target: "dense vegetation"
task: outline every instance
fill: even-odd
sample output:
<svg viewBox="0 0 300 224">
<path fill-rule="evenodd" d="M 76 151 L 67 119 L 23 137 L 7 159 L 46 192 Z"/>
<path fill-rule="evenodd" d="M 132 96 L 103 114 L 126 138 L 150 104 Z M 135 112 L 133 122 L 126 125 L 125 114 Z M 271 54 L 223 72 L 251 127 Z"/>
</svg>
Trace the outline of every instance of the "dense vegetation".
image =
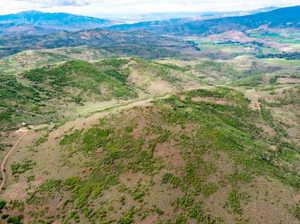
<svg viewBox="0 0 300 224">
<path fill-rule="evenodd" d="M 287 52 L 285 53 L 270 54 L 266 54 L 258 56 L 260 58 L 281 58 L 289 60 L 299 60 L 300 58 L 300 54 L 297 52 L 290 52 L 292 53 Z"/>
<path fill-rule="evenodd" d="M 0 88 L 1 94 L 1 111 L 0 116 L 1 124 L 1 128 L 18 125 L 23 122 L 34 123 L 44 122 L 57 119 L 62 116 L 61 112 L 65 109 L 68 104 L 78 104 L 94 100 L 101 100 L 99 101 L 109 100 L 113 98 L 126 99 L 132 98 L 137 96 L 136 91 L 125 81 L 128 75 L 125 71 L 121 71 L 116 68 L 105 68 L 99 69 L 95 66 L 87 62 L 81 61 L 70 61 L 60 65 L 50 66 L 31 70 L 21 74 L 17 77 L 9 75 L 1 75 L 1 84 Z"/>
<path fill-rule="evenodd" d="M 191 83 L 196 84 L 202 81 L 190 75 L 187 68 L 168 64 L 161 64 L 151 60 L 135 59 L 116 59 L 107 59 L 92 63 L 79 60 L 70 60 L 64 63 L 46 66 L 26 71 L 17 75 L 7 74 L 0 75 L 1 83 L 0 87 L 1 95 L 0 114 L 1 128 L 14 128 L 22 123 L 37 124 L 50 121 L 55 122 L 64 118 L 66 112 L 71 108 L 78 107 L 86 103 L 110 101 L 114 99 L 127 100 L 138 97 L 139 94 L 150 95 L 159 95 L 171 90 L 182 89 L 182 87 Z M 162 89 L 152 87 L 154 82 L 162 85 Z M 130 81 L 135 78 L 138 81 Z"/>
</svg>

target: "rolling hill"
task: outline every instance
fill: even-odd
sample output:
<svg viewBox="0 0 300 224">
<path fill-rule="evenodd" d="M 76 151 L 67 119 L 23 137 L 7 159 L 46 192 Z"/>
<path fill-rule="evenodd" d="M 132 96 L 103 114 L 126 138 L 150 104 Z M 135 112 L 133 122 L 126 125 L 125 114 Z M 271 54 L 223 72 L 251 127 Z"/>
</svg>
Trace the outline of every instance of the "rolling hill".
<svg viewBox="0 0 300 224">
<path fill-rule="evenodd" d="M 63 64 L 30 70 L 17 76 L 7 75 L 1 75 L 1 129 L 12 125 L 20 123 L 20 119 L 26 122 L 44 122 L 53 119 L 62 118 L 63 111 L 67 109 L 67 105 L 78 104 L 88 101 L 102 101 L 109 100 L 113 98 L 129 98 L 136 97 L 135 91 L 131 89 L 129 85 L 119 80 L 124 76 L 120 73 L 113 70 L 101 71 L 95 68 L 92 64 L 82 61 L 70 61 Z M 119 79 L 111 76 L 112 73 L 118 75 Z"/>
<path fill-rule="evenodd" d="M 0 90 L 1 94 L 0 117 L 1 123 L 0 128 L 19 127 L 22 122 L 36 124 L 54 120 L 58 120 L 78 115 L 73 110 L 87 104 L 95 104 L 117 100 L 129 100 L 160 95 L 184 89 L 193 89 L 203 85 L 219 85 L 230 84 L 236 87 L 252 88 L 272 84 L 288 82 L 296 83 L 300 76 L 299 70 L 295 66 L 282 65 L 250 57 L 238 57 L 232 60 L 195 59 L 186 61 L 173 59 L 165 59 L 147 60 L 136 58 L 115 58 L 98 60 L 104 57 L 103 53 L 84 47 L 55 49 L 49 52 L 40 50 L 22 53 L 0 60 L 2 69 L 0 74 L 1 82 Z M 16 67 L 6 65 L 14 63 Z"/>
<path fill-rule="evenodd" d="M 70 113 L 72 110 L 87 104 L 106 102 L 117 100 L 127 100 L 160 95 L 177 90 L 200 86 L 201 81 L 195 76 L 191 76 L 186 68 L 173 65 L 163 64 L 150 60 L 123 58 L 115 58 L 113 59 L 105 59 L 92 63 L 80 60 L 67 60 L 66 62 L 40 67 L 17 74 L 0 74 L 1 83 L 0 88 L 0 122 L 1 120 L 0 130 L 7 129 L 20 126 L 22 122 L 35 124 L 64 119 L 70 115 L 77 117 L 76 113 Z"/>
<path fill-rule="evenodd" d="M 15 75 L 21 72 L 32 69 L 58 63 L 61 63 L 65 61 L 73 60 L 77 59 L 87 61 L 95 61 L 101 59 L 108 58 L 117 57 L 118 55 L 100 48 L 96 48 L 85 46 L 81 46 L 77 47 L 56 48 L 52 49 L 32 50 L 23 51 L 19 53 L 0 59 L 0 73 L 3 73 Z"/>
</svg>

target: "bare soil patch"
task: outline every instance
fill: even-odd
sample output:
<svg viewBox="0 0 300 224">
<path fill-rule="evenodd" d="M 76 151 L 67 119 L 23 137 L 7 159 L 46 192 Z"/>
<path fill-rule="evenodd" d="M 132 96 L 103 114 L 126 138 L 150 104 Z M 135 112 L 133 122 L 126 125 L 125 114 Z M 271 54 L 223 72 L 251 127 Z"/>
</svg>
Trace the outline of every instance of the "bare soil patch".
<svg viewBox="0 0 300 224">
<path fill-rule="evenodd" d="M 278 80 L 277 78 L 277 83 L 284 84 L 296 84 L 300 83 L 300 79 L 294 78 L 279 78 Z"/>
</svg>

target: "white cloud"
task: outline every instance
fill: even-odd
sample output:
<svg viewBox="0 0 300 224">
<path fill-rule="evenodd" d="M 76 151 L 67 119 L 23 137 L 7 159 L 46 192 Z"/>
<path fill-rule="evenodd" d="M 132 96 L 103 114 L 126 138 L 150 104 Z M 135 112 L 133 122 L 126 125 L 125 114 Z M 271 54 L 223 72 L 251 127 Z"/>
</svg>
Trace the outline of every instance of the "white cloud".
<svg viewBox="0 0 300 224">
<path fill-rule="evenodd" d="M 191 12 L 214 11 L 227 11 L 244 10 L 255 9 L 270 6 L 284 6 L 300 4 L 298 0 L 261 0 L 257 1 L 235 0 L 0 0 L 1 2 L 0 14 L 5 14 L 28 10 L 39 10 L 52 12 L 55 11 L 60 11 L 79 14 L 95 16 L 101 17 L 101 15 L 133 14 L 137 14 L 157 12 Z"/>
</svg>

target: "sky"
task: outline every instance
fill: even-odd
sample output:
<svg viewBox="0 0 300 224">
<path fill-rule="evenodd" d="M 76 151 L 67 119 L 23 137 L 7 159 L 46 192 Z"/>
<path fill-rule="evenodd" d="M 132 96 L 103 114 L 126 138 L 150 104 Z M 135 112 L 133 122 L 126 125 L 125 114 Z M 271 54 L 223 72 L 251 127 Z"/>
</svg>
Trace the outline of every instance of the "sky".
<svg viewBox="0 0 300 224">
<path fill-rule="evenodd" d="M 255 9 L 272 6 L 283 6 L 300 5 L 299 0 L 259 0 L 255 1 L 247 0 L 0 0 L 1 5 L 0 10 L 0 14 L 6 14 L 29 10 L 37 10 L 49 12 L 65 12 L 84 15 L 93 16 L 101 18 L 102 17 L 122 15 L 131 15 L 153 13 L 180 12 L 200 12 L 233 11 L 243 11 Z"/>
</svg>

